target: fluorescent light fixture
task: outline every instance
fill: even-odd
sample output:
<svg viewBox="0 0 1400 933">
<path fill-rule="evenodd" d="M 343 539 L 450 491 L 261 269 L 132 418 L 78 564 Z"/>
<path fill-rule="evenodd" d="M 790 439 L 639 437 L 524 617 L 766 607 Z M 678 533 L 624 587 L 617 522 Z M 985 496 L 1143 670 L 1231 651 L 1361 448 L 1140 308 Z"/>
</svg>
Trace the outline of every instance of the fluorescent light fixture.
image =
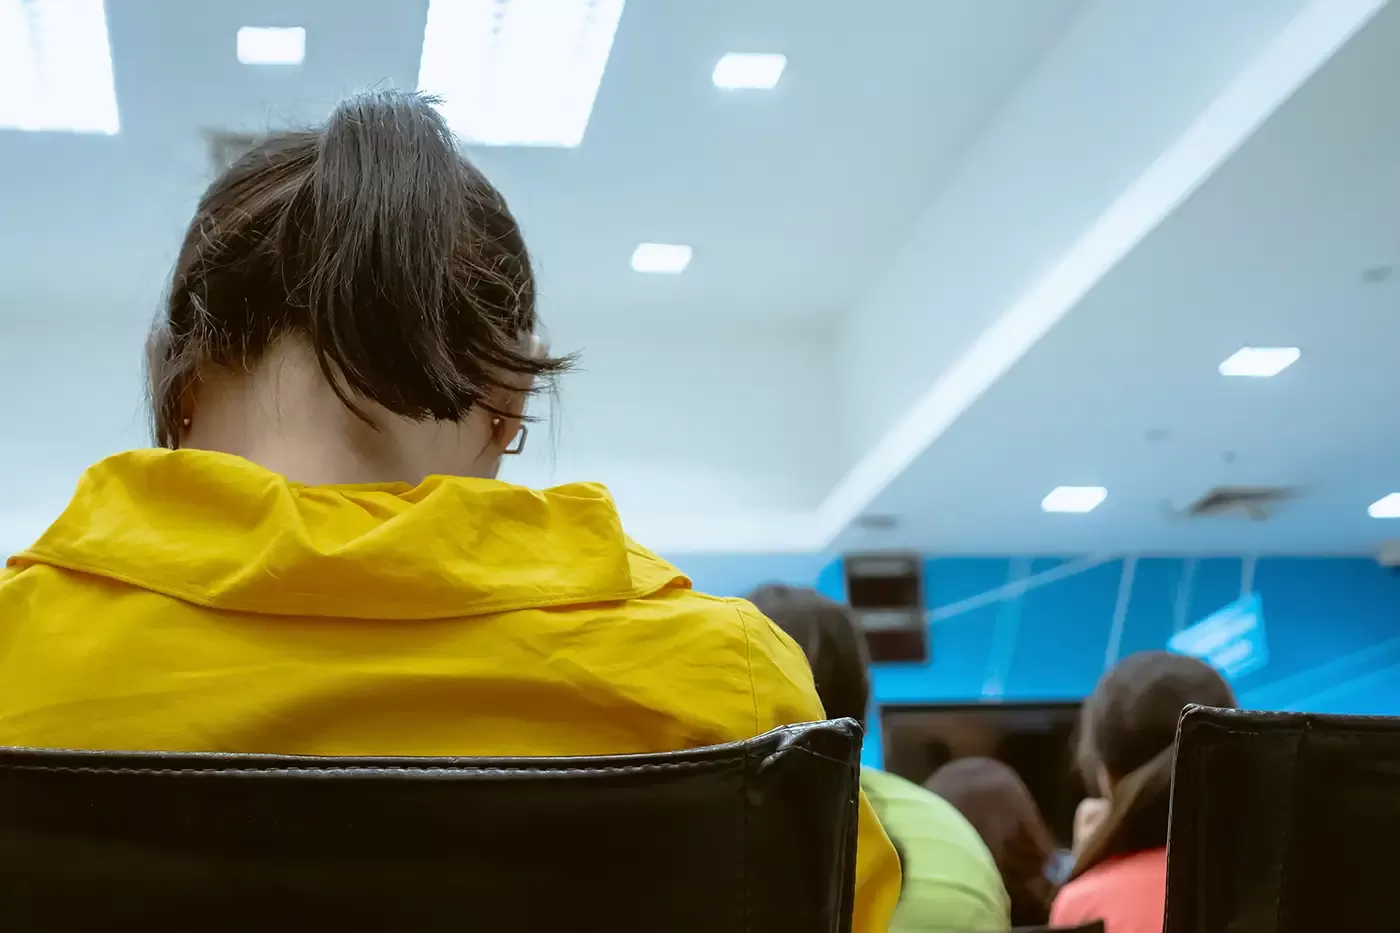
<svg viewBox="0 0 1400 933">
<path fill-rule="evenodd" d="M 631 266 L 635 271 L 647 273 L 677 274 L 683 272 L 689 264 L 694 251 L 690 245 L 654 243 L 640 243 L 631 256 Z"/>
<path fill-rule="evenodd" d="M 1106 499 L 1107 491 L 1104 487 L 1094 486 L 1058 486 L 1042 500 L 1041 507 L 1045 512 L 1066 513 L 1086 513 L 1092 511 Z"/>
<path fill-rule="evenodd" d="M 773 53 L 728 53 L 720 59 L 713 70 L 712 79 L 716 87 L 727 89 L 771 89 L 776 86 L 785 68 L 786 55 Z"/>
<path fill-rule="evenodd" d="M 1301 354 L 1297 347 L 1253 347 L 1245 346 L 1222 362 L 1218 368 L 1221 375 L 1263 378 L 1275 376 L 1298 360 Z"/>
<path fill-rule="evenodd" d="M 1400 493 L 1390 493 L 1370 505 L 1367 511 L 1372 518 L 1387 519 L 1400 518 Z"/>
<path fill-rule="evenodd" d="M 0 113 L 0 129 L 116 134 L 120 128 L 103 0 L 0 0 Z"/>
<path fill-rule="evenodd" d="M 452 131 L 466 143 L 499 146 L 577 147 L 583 140 L 626 0 L 430 0 L 418 77 L 418 89 L 441 97 L 439 108 Z"/>
<path fill-rule="evenodd" d="M 240 63 L 252 65 L 300 65 L 305 57 L 305 27 L 260 27 L 244 26 L 237 31 L 237 56 Z"/>
</svg>

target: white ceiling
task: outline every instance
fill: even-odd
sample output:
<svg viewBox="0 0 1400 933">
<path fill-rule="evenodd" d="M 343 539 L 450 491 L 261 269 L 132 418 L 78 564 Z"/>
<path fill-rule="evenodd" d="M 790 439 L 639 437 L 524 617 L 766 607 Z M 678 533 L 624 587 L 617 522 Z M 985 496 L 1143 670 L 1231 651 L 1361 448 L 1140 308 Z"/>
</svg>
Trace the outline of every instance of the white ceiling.
<svg viewBox="0 0 1400 933">
<path fill-rule="evenodd" d="M 1400 185 L 1400 6 L 1392 5 L 1277 112 L 1196 194 L 1135 249 L 870 506 L 873 511 L 900 515 L 923 547 L 991 553 L 1130 549 L 1165 552 L 1371 552 L 1385 539 L 1400 537 L 1400 523 L 1370 519 L 1365 507 L 1400 486 L 1400 441 L 1391 407 L 1400 394 Z M 1302 495 L 1262 523 L 1241 517 L 1186 520 L 1175 512 L 1216 484 L 1295 486 Z M 1274 380 L 1226 379 L 1215 371 L 1219 362 L 1243 345 L 1298 346 L 1301 360 Z M 1059 484 L 1106 486 L 1110 497 L 1088 515 L 1042 514 L 1037 503 Z M 1396 274 L 1380 284 L 1363 280 L 1364 270 L 1393 265 Z"/>
<path fill-rule="evenodd" d="M 576 149 L 481 149 L 473 155 L 507 195 L 519 216 L 540 267 L 545 318 L 560 326 L 604 317 L 642 328 L 656 322 L 780 320 L 810 326 L 844 309 L 883 252 L 893 248 L 961 149 L 1067 21 L 1075 0 L 867 1 L 858 10 L 838 0 L 706 0 L 702 3 L 631 0 L 625 11 L 584 144 Z M 218 4 L 165 0 L 123 0 L 107 3 L 123 132 L 117 137 L 0 133 L 0 169 L 7 179 L 0 247 L 9 301 L 31 305 L 60 300 L 75 313 L 149 315 L 194 201 L 210 176 L 204 132 L 314 122 L 345 92 L 379 83 L 414 86 L 427 4 L 422 0 L 247 0 Z M 306 63 L 296 68 L 249 68 L 233 56 L 236 29 L 247 24 L 306 26 Z M 735 50 L 780 51 L 791 63 L 773 94 L 720 93 L 710 84 L 710 71 L 721 54 Z M 696 258 L 683 280 L 639 277 L 627 265 L 634 245 L 644 240 L 692 244 Z M 83 275 L 63 273 L 81 243 Z"/>
<path fill-rule="evenodd" d="M 1383 0 L 873 0 L 856 8 L 833 0 L 629 0 L 588 134 L 578 150 L 478 149 L 472 154 L 517 208 L 541 271 L 544 314 L 556 346 L 585 353 L 510 479 L 535 484 L 593 478 L 610 483 L 634 537 L 666 551 L 804 550 L 835 546 L 903 546 L 964 551 L 1190 550 L 1364 550 L 1385 534 L 1363 508 L 1394 487 L 1379 400 L 1396 387 L 1382 356 L 1394 344 L 1395 283 L 1362 286 L 1361 269 L 1399 260 L 1399 7 L 1387 10 L 1315 78 L 1310 75 Z M 144 443 L 139 347 L 182 229 L 210 170 L 204 132 L 316 121 L 341 94 L 372 83 L 413 84 L 426 3 L 362 0 L 193 4 L 172 0 L 122 0 L 108 5 L 123 132 L 113 138 L 0 132 L 0 382 L 11 403 L 0 425 L 0 548 L 21 546 L 61 505 L 82 467 L 109 452 Z M 1161 504 L 1225 480 L 1301 483 L 1309 495 L 1261 526 L 1169 522 Z M 308 59 L 299 69 L 249 70 L 232 55 L 238 25 L 305 25 Z M 714 60 L 730 50 L 785 52 L 789 66 L 775 92 L 719 93 L 708 81 Z M 1220 359 L 1244 342 L 1299 344 L 1303 361 L 1272 383 L 1227 383 L 1213 372 Z M 644 277 L 628 269 L 630 250 L 642 239 L 692 243 L 696 259 L 681 277 Z M 1043 516 L 1038 500 L 1060 482 L 1108 485 L 1107 504 L 1088 516 Z M 1098 246 L 1098 266 L 1045 302 L 1087 243 Z M 899 515 L 899 529 L 873 538 L 847 526 L 869 511 Z M 1251 132 L 1301 83 L 1304 87 L 1251 139 Z"/>
</svg>

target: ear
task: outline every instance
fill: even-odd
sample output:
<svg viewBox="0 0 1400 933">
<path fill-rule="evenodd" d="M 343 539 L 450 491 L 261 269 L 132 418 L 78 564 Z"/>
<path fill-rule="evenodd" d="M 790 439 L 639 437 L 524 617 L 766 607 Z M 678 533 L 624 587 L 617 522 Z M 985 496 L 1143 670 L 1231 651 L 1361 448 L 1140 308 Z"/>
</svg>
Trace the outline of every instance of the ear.
<svg viewBox="0 0 1400 933">
<path fill-rule="evenodd" d="M 522 422 L 520 417 L 505 417 L 497 415 L 491 415 L 491 445 L 499 451 L 504 451 L 511 446 L 520 431 Z"/>
<path fill-rule="evenodd" d="M 176 427 L 176 448 L 182 447 L 193 423 L 195 407 L 196 386 L 192 383 L 182 394 L 179 401 L 178 412 L 179 421 Z"/>
<path fill-rule="evenodd" d="M 492 442 L 499 449 L 504 450 L 514 442 L 521 429 L 526 403 L 533 385 L 521 379 L 513 389 L 498 389 L 492 394 L 491 402 L 494 409 L 507 414 L 491 416 Z M 522 339 L 530 358 L 536 360 L 544 358 L 549 351 L 545 341 L 535 334 L 530 334 Z"/>
</svg>

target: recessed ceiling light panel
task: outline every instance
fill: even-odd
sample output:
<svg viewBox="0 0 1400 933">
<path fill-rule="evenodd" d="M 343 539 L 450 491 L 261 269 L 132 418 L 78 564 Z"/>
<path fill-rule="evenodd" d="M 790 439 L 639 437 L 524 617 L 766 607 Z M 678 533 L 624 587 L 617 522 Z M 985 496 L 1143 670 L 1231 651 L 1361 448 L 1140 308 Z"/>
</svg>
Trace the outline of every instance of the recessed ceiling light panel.
<svg viewBox="0 0 1400 933">
<path fill-rule="evenodd" d="M 771 89 L 776 86 L 786 66 L 786 55 L 773 53 L 728 53 L 720 59 L 713 70 L 712 79 L 715 86 L 725 89 Z"/>
<path fill-rule="evenodd" d="M 441 97 L 440 110 L 454 133 L 469 145 L 575 147 L 582 143 L 626 0 L 429 0 L 417 88 Z"/>
<path fill-rule="evenodd" d="M 238 29 L 236 41 L 238 61 L 250 65 L 296 65 L 303 63 L 305 48 L 305 27 L 260 27 L 246 26 Z"/>
<path fill-rule="evenodd" d="M 0 129 L 116 134 L 120 127 L 103 0 L 0 0 L 0 101 Z"/>
<path fill-rule="evenodd" d="M 1245 346 L 1222 362 L 1218 368 L 1220 375 L 1262 378 L 1275 376 L 1298 360 L 1301 354 L 1298 347 L 1255 347 Z"/>
<path fill-rule="evenodd" d="M 636 271 L 646 273 L 677 274 L 683 272 L 690 263 L 693 253 L 692 247 L 688 245 L 655 243 L 640 243 L 631 256 L 631 266 Z"/>
<path fill-rule="evenodd" d="M 1387 519 L 1400 518 L 1400 493 L 1390 493 L 1368 506 L 1368 514 L 1374 518 Z"/>
<path fill-rule="evenodd" d="M 1106 488 L 1098 486 L 1060 486 L 1051 491 L 1042 501 L 1041 506 L 1044 511 L 1056 513 L 1086 513 L 1093 510 L 1103 502 L 1108 494 Z"/>
</svg>

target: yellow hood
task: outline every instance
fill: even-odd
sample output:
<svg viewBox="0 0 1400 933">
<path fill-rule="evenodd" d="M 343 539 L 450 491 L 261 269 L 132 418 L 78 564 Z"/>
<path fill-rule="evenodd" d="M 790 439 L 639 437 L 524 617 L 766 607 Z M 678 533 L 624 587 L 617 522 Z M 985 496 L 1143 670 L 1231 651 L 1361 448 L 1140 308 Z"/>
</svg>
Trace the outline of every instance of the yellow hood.
<svg viewBox="0 0 1400 933">
<path fill-rule="evenodd" d="M 100 461 L 85 473 L 68 508 L 32 547 L 9 560 L 12 567 L 45 564 L 108 578 L 210 608 L 269 614 L 374 619 L 451 618 L 529 608 L 623 600 L 690 583 L 681 572 L 626 538 L 608 492 L 598 484 L 573 484 L 539 492 L 493 480 L 432 476 L 420 483 L 311 487 L 297 484 L 238 457 L 204 451 L 136 450 Z"/>
</svg>

